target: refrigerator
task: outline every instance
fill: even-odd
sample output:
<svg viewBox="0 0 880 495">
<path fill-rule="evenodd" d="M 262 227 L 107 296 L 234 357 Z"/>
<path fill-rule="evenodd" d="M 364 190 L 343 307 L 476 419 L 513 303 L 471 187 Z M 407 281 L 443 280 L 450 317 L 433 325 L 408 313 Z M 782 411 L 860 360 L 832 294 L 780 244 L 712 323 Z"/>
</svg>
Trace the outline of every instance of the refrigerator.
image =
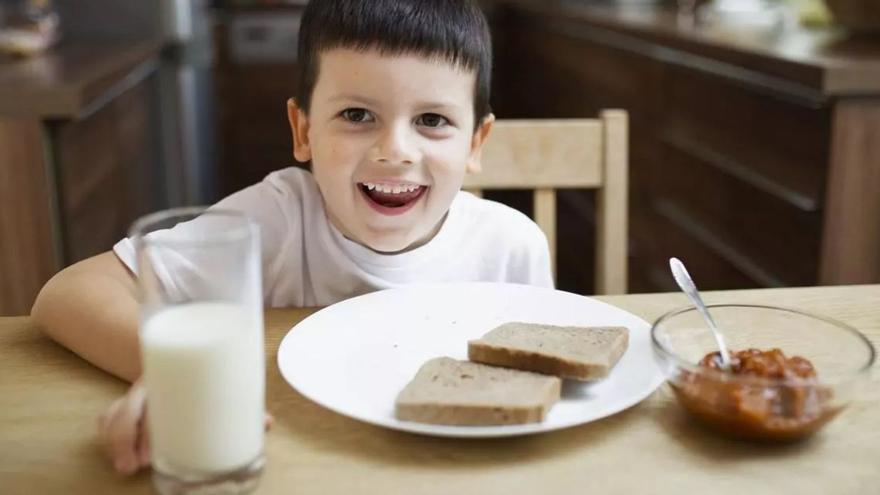
<svg viewBox="0 0 880 495">
<path fill-rule="evenodd" d="M 166 144 L 166 169 L 168 176 L 168 195 L 172 203 L 180 205 L 211 204 L 218 200 L 215 135 L 216 107 L 214 103 L 212 27 L 212 13 L 209 0 L 160 0 L 162 26 L 168 45 L 162 60 L 161 85 L 162 127 Z"/>
</svg>

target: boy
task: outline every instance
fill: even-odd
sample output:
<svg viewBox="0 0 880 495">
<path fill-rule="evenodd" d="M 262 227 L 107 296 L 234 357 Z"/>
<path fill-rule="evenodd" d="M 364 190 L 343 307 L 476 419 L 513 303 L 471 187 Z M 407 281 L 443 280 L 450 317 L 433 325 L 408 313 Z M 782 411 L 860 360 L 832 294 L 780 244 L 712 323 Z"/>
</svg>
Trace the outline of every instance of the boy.
<svg viewBox="0 0 880 495">
<path fill-rule="evenodd" d="M 366 292 L 413 283 L 457 281 L 493 281 L 552 286 L 548 247 L 545 237 L 531 220 L 510 208 L 460 192 L 464 174 L 480 171 L 480 151 L 494 120 L 488 106 L 492 51 L 486 21 L 472 0 L 312 0 L 303 14 L 298 55 L 302 70 L 297 98 L 287 103 L 296 160 L 312 163 L 312 173 L 288 167 L 221 201 L 217 207 L 244 211 L 261 226 L 264 302 L 269 307 L 326 305 Z M 129 474 L 150 462 L 143 428 L 144 394 L 136 381 L 140 373 L 137 328 L 138 313 L 132 267 L 133 247 L 124 239 L 110 251 L 60 271 L 42 290 L 31 313 L 51 337 L 101 368 L 136 384 L 101 417 L 102 437 L 118 471 Z"/>
</svg>

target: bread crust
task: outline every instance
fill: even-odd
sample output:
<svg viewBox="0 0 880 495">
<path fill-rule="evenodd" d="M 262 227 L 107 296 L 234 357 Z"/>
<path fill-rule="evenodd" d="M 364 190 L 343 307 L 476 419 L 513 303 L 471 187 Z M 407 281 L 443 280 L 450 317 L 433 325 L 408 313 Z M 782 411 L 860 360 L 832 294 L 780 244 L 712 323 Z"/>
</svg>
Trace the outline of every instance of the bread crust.
<svg viewBox="0 0 880 495">
<path fill-rule="evenodd" d="M 468 342 L 468 358 L 472 361 L 492 365 L 536 372 L 574 380 L 587 381 L 605 378 L 623 355 L 628 347 L 628 329 L 621 327 L 596 327 L 606 331 L 610 329 L 618 330 L 619 334 L 610 345 L 604 359 L 595 362 L 563 356 L 551 350 L 526 348 L 513 340 L 501 341 L 490 341 L 492 333 L 502 327 L 498 327 L 481 338 Z M 555 327 L 545 325 L 535 326 L 544 330 Z M 513 323 L 517 325 L 526 325 L 528 324 Z M 557 327 L 569 329 L 573 327 Z M 583 327 L 585 331 L 591 327 Z"/>
<path fill-rule="evenodd" d="M 467 426 L 511 425 L 542 422 L 561 394 L 561 382 L 560 378 L 447 358 L 435 358 L 425 363 L 398 396 L 395 405 L 395 417 L 400 420 L 432 424 Z"/>
</svg>

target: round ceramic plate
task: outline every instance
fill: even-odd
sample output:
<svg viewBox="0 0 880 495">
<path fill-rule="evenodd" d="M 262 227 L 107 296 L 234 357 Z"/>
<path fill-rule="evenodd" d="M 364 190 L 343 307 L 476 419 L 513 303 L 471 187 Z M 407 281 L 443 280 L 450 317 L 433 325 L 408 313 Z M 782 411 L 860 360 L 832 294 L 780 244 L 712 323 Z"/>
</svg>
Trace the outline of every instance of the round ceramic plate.
<svg viewBox="0 0 880 495">
<path fill-rule="evenodd" d="M 597 300 L 565 292 L 522 285 L 483 283 L 452 284 L 413 286 L 376 292 L 344 301 L 316 312 L 290 330 L 281 343 L 278 354 L 278 365 L 285 380 L 302 395 L 331 410 L 361 421 L 402 431 L 450 437 L 501 437 L 550 431 L 590 422 L 626 409 L 647 397 L 665 380 L 652 355 L 648 323 L 634 315 Z M 431 425 L 397 420 L 394 416 L 395 398 L 425 361 L 441 356 L 467 360 L 467 341 L 479 337 L 508 320 L 560 325 L 624 326 L 630 329 L 629 347 L 607 379 L 591 383 L 564 381 L 562 399 L 552 408 L 543 422 L 535 424 L 473 427 Z"/>
</svg>

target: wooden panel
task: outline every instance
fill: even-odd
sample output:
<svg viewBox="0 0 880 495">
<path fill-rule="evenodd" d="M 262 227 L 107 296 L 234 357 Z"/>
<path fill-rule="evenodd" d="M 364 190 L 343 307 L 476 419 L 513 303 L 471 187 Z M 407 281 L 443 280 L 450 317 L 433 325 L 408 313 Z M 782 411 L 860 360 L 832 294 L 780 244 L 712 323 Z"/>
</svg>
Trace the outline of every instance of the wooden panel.
<svg viewBox="0 0 880 495">
<path fill-rule="evenodd" d="M 595 201 L 596 190 L 558 190 L 557 195 L 557 228 L 556 273 L 557 287 L 570 292 L 584 294 L 596 294 L 595 286 L 596 224 Z"/>
<path fill-rule="evenodd" d="M 145 83 L 123 94 L 108 105 L 84 120 L 60 123 L 55 133 L 55 148 L 58 161 L 62 220 L 65 234 L 65 264 L 69 264 L 110 249 L 114 243 L 125 236 L 130 225 L 138 216 L 160 207 L 161 199 L 157 179 L 160 175 L 156 149 L 152 144 L 150 108 L 151 94 Z"/>
<path fill-rule="evenodd" d="M 57 129 L 55 147 L 58 160 L 62 221 L 64 226 L 65 266 L 107 249 L 125 233 L 125 226 L 119 215 L 121 209 L 125 208 L 126 192 L 120 160 L 118 143 L 115 138 L 115 114 L 110 107 L 106 107 L 85 120 L 62 123 Z"/>
<path fill-rule="evenodd" d="M 812 285 L 816 283 L 822 215 L 818 212 L 801 211 L 776 197 L 729 176 L 698 159 L 669 147 L 663 155 L 664 171 L 662 179 L 657 180 L 652 196 L 667 214 L 674 208 L 678 217 L 685 218 L 699 238 L 703 248 L 716 254 L 725 262 L 748 274 L 762 286 L 801 285 Z"/>
<path fill-rule="evenodd" d="M 59 268 L 55 251 L 54 216 L 51 199 L 52 180 L 44 153 L 42 129 L 38 120 L 0 119 L 0 198 L 2 202 L 0 209 L 0 315 L 21 315 L 28 314 L 34 299 L 42 286 Z"/>
<path fill-rule="evenodd" d="M 135 220 L 125 215 L 124 197 L 120 195 L 121 189 L 106 189 L 102 188 L 99 193 L 92 197 L 88 206 L 76 214 L 67 217 L 68 224 L 66 230 L 69 241 L 68 256 L 68 265 L 111 249 L 114 243 L 126 236 L 127 228 Z M 117 180 L 104 182 L 101 186 L 114 186 L 121 183 Z"/>
<path fill-rule="evenodd" d="M 155 110 L 160 102 L 152 79 L 119 96 L 113 105 L 116 121 L 115 136 L 118 142 L 120 162 L 122 166 L 127 200 L 124 206 L 124 221 L 129 224 L 132 220 L 165 206 L 167 199 L 163 190 L 164 174 L 158 142 L 159 138 L 157 132 L 158 116 Z"/>
<path fill-rule="evenodd" d="M 465 188 L 505 188 L 509 189 L 526 188 L 595 187 L 601 183 L 600 154 L 595 151 L 601 149 L 601 124 L 595 120 L 557 121 L 551 120 L 509 120 L 496 122 L 489 138 L 484 145 L 482 156 L 482 171 L 465 177 Z"/>
<path fill-rule="evenodd" d="M 638 126 L 655 115 L 659 101 L 655 90 L 663 69 L 662 65 L 648 58 L 611 47 L 596 44 L 534 25 L 531 19 L 514 16 L 508 28 L 516 34 L 512 37 L 515 43 L 510 49 L 516 56 L 509 56 L 512 65 L 503 69 L 501 91 L 510 95 L 507 99 L 511 104 L 503 111 L 515 112 L 515 116 L 573 118 L 594 117 L 602 108 L 622 108 L 630 112 L 631 125 Z"/>
<path fill-rule="evenodd" d="M 880 282 L 880 99 L 842 100 L 835 106 L 833 143 L 827 196 L 828 200 L 822 245 L 821 282 L 825 284 Z"/>
<path fill-rule="evenodd" d="M 71 216 L 76 217 L 82 208 L 87 208 L 90 200 L 110 183 L 118 195 L 120 184 L 113 183 L 119 173 L 118 160 L 118 142 L 114 138 L 116 121 L 114 112 L 107 107 L 82 121 L 71 121 L 58 124 L 56 134 L 57 158 L 60 165 L 59 178 L 63 188 L 63 210 L 69 222 Z"/>
<path fill-rule="evenodd" d="M 700 158 L 708 164 L 783 200 L 802 210 L 817 211 L 822 207 L 830 131 L 827 109 L 813 109 L 774 99 L 715 77 L 703 75 L 691 71 L 675 69 L 669 71 L 664 90 L 667 111 L 661 127 L 657 129 L 663 141 Z"/>
<path fill-rule="evenodd" d="M 236 124 L 234 130 L 228 130 L 229 133 L 220 146 L 225 152 L 221 154 L 223 167 L 219 172 L 224 195 L 230 194 L 245 187 L 258 182 L 273 171 L 296 164 L 292 155 L 292 144 L 291 137 L 286 120 L 271 132 L 263 126 L 246 126 Z"/>
<path fill-rule="evenodd" d="M 759 286 L 763 284 L 731 263 L 723 255 L 723 245 L 718 245 L 719 249 L 707 249 L 707 244 L 712 244 L 711 232 L 707 232 L 700 227 L 699 223 L 680 210 L 671 205 L 660 203 L 653 208 L 644 210 L 641 214 L 632 216 L 632 229 L 651 242 L 641 243 L 638 255 L 638 264 L 631 267 L 632 272 L 638 270 L 636 279 L 643 286 L 653 287 L 660 291 L 677 291 L 669 269 L 668 261 L 670 257 L 678 257 L 686 263 L 700 289 L 726 289 L 732 287 L 742 287 Z"/>
<path fill-rule="evenodd" d="M 283 64 L 238 64 L 232 60 L 228 48 L 228 30 L 226 24 L 221 23 L 214 30 L 214 42 L 217 49 L 217 64 L 214 71 L 217 98 L 218 152 L 218 180 L 221 197 L 260 181 L 270 172 L 296 164 L 292 155 L 292 144 L 286 110 L 286 101 L 296 93 L 298 68 L 295 63 Z"/>
</svg>

